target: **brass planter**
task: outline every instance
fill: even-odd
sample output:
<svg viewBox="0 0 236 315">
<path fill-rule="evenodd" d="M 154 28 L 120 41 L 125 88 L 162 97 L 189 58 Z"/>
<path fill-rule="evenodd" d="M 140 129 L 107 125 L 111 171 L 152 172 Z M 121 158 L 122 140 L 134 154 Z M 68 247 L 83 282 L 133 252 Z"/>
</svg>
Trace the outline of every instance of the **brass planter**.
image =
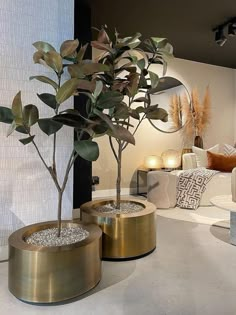
<svg viewBox="0 0 236 315">
<path fill-rule="evenodd" d="M 143 206 L 143 210 L 135 213 L 125 214 L 109 214 L 96 211 L 96 207 L 112 202 L 113 199 L 108 200 L 104 199 L 102 200 L 93 201 L 85 203 L 81 207 L 81 218 L 84 223 L 94 223 L 100 226 L 103 232 L 102 241 L 102 255 L 103 259 L 112 260 L 116 260 L 131 259 L 146 255 L 150 253 L 155 249 L 156 245 L 155 206 L 151 203 L 135 199 L 128 199 L 120 201 L 125 202 L 130 201 Z"/>
<path fill-rule="evenodd" d="M 11 293 L 19 299 L 27 302 L 36 303 L 49 303 L 63 301 L 80 295 L 93 288 L 100 281 L 101 275 L 101 240 L 102 232 L 96 225 L 76 223 L 69 221 L 63 221 L 62 227 L 75 227 L 80 226 L 89 232 L 89 236 L 85 239 L 79 242 L 69 245 L 50 247 L 42 247 L 28 244 L 23 240 L 32 233 L 40 230 L 57 226 L 56 221 L 50 221 L 27 226 L 20 229 L 13 233 L 9 238 L 9 289 Z"/>
</svg>

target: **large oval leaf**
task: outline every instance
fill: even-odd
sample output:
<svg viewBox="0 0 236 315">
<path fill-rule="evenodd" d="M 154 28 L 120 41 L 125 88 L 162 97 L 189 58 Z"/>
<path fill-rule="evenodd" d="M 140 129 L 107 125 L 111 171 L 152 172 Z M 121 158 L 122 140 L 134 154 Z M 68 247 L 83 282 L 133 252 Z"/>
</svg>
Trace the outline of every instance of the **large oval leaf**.
<svg viewBox="0 0 236 315">
<path fill-rule="evenodd" d="M 46 42 L 40 41 L 36 41 L 38 42 L 33 43 L 33 46 L 37 49 L 42 51 L 46 53 L 50 51 L 55 51 L 55 48 L 50 44 Z"/>
<path fill-rule="evenodd" d="M 100 108 L 106 109 L 114 107 L 115 105 L 120 103 L 123 99 L 124 98 L 123 94 L 117 91 L 108 91 L 100 95 L 99 99 L 98 97 L 97 106 Z"/>
<path fill-rule="evenodd" d="M 52 68 L 52 69 L 58 73 L 61 73 L 63 68 L 62 59 L 62 58 L 59 53 L 58 53 L 55 51 L 50 51 L 44 54 L 44 59 L 47 65 Z"/>
<path fill-rule="evenodd" d="M 32 76 L 28 79 L 32 80 L 35 79 L 42 82 L 50 85 L 56 90 L 58 89 L 58 86 L 56 82 L 45 76 Z"/>
<path fill-rule="evenodd" d="M 60 53 L 62 57 L 64 57 L 72 55 L 76 50 L 79 45 L 79 43 L 78 39 L 74 40 L 67 40 L 63 42 L 60 48 Z"/>
<path fill-rule="evenodd" d="M 167 122 L 168 120 L 168 115 L 167 111 L 162 108 L 158 108 L 154 110 L 146 113 L 146 117 L 149 119 L 154 120 L 160 120 L 164 122 Z"/>
<path fill-rule="evenodd" d="M 24 105 L 23 114 L 23 118 L 24 124 L 28 127 L 32 126 L 33 125 L 37 122 L 39 118 L 39 114 L 38 109 L 35 105 L 30 104 L 25 106 Z"/>
<path fill-rule="evenodd" d="M 90 161 L 96 161 L 99 155 L 99 150 L 98 145 L 96 142 L 89 140 L 83 140 L 79 141 L 75 141 L 74 143 L 74 147 L 79 156 L 80 156 L 84 159 Z"/>
<path fill-rule="evenodd" d="M 55 95 L 54 95 L 47 93 L 43 93 L 41 94 L 37 94 L 37 95 L 43 103 L 44 103 L 50 107 L 54 109 L 56 109 L 57 105 L 57 104 L 56 100 Z"/>
<path fill-rule="evenodd" d="M 8 124 L 12 123 L 12 122 L 14 118 L 13 113 L 12 115 L 12 110 L 6 107 L 4 107 L 0 106 L 0 122 L 6 123 Z"/>
<path fill-rule="evenodd" d="M 21 95 L 21 91 L 19 91 L 14 98 L 12 104 L 12 112 L 14 116 L 18 118 L 22 118 L 22 106 Z"/>
<path fill-rule="evenodd" d="M 128 143 L 135 145 L 135 139 L 133 135 L 125 128 L 119 125 L 114 125 L 113 128 L 114 129 L 107 132 L 110 136 L 111 136 L 117 139 L 122 140 Z"/>
<path fill-rule="evenodd" d="M 46 118 L 44 119 L 40 119 L 38 120 L 38 124 L 41 130 L 49 136 L 52 134 L 57 133 L 55 132 L 59 131 L 62 127 L 64 125 L 59 122 L 57 122 L 50 118 Z"/>
<path fill-rule="evenodd" d="M 56 100 L 58 104 L 60 104 L 62 103 L 74 94 L 74 93 L 77 89 L 79 83 L 79 79 L 75 78 L 74 78 L 65 82 L 59 89 L 56 96 Z"/>
</svg>

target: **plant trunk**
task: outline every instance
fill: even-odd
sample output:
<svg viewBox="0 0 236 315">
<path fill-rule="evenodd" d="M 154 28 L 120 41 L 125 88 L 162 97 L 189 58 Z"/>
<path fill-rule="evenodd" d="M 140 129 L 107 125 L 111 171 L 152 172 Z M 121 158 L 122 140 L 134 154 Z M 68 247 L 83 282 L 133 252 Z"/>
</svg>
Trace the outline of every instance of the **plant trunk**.
<svg viewBox="0 0 236 315">
<path fill-rule="evenodd" d="M 117 168 L 117 174 L 116 191 L 116 208 L 119 209 L 120 209 L 121 191 L 121 175 L 122 157 L 122 145 L 120 140 L 118 143 L 118 151 Z"/>
<path fill-rule="evenodd" d="M 194 146 L 198 147 L 203 149 L 203 140 L 201 136 L 195 136 L 194 142 Z"/>
<path fill-rule="evenodd" d="M 63 191 L 59 191 L 58 194 L 58 232 L 57 236 L 60 237 L 61 233 L 61 224 L 62 226 L 61 221 L 62 205 L 62 201 Z"/>
</svg>

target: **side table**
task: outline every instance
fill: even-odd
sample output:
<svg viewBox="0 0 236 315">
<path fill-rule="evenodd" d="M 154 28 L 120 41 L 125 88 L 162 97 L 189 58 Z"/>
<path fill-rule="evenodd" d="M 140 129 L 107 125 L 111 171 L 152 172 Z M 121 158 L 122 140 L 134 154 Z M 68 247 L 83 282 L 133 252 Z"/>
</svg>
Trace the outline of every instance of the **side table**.
<svg viewBox="0 0 236 315">
<path fill-rule="evenodd" d="M 146 174 L 146 178 L 147 176 L 147 174 L 152 171 L 165 172 L 170 172 L 174 170 L 175 169 L 152 169 L 142 168 L 138 168 L 137 171 L 136 189 L 136 194 L 139 195 L 146 197 L 147 197 L 147 192 L 140 192 L 140 183 L 139 181 L 142 173 Z"/>
<path fill-rule="evenodd" d="M 234 245 L 236 245 L 236 202 L 233 202 L 232 199 L 232 195 L 218 195 L 220 196 L 216 196 L 210 199 L 210 202 L 215 206 L 222 209 L 230 211 L 230 243 Z"/>
<path fill-rule="evenodd" d="M 151 170 L 143 168 L 139 168 L 138 170 L 137 168 L 137 172 L 136 187 L 136 194 L 139 195 L 146 197 L 147 197 L 147 192 L 141 193 L 140 190 L 140 184 L 139 179 L 140 181 L 140 175 L 143 173 L 147 175 L 147 173 Z"/>
</svg>

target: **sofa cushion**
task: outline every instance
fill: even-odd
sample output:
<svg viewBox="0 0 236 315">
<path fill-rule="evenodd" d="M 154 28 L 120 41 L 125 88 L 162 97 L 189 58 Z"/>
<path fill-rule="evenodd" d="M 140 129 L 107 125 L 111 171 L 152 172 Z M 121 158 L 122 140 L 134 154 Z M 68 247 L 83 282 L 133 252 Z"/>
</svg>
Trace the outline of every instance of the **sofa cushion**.
<svg viewBox="0 0 236 315">
<path fill-rule="evenodd" d="M 220 147 L 218 143 L 217 145 L 216 145 L 212 147 L 207 150 L 202 149 L 194 146 L 192 146 L 192 150 L 194 154 L 195 152 L 196 157 L 197 167 L 207 167 L 208 163 L 207 155 L 207 151 L 217 153 L 219 153 L 219 149 Z"/>
<path fill-rule="evenodd" d="M 223 144 L 223 150 L 222 150 L 224 155 L 229 156 L 236 155 L 236 148 L 228 144 Z"/>
<path fill-rule="evenodd" d="M 207 155 L 208 163 L 207 168 L 214 170 L 217 170 L 223 172 L 232 172 L 233 168 L 236 167 L 236 155 L 228 156 L 221 154 L 214 153 L 207 151 Z"/>
</svg>

